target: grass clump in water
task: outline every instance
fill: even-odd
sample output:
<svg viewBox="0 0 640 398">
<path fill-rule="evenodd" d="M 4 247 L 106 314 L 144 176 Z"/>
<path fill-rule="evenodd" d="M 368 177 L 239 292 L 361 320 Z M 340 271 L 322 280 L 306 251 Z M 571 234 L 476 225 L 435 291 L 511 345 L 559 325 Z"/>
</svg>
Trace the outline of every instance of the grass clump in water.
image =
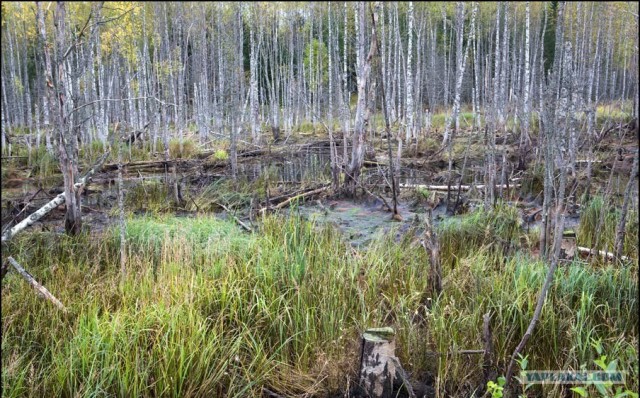
<svg viewBox="0 0 640 398">
<path fill-rule="evenodd" d="M 161 180 L 149 179 L 143 181 L 127 190 L 124 197 L 125 201 L 124 205 L 126 209 L 136 210 L 140 210 L 152 213 L 160 213 L 171 209 L 172 205 L 170 199 L 170 193 L 166 184 Z M 114 211 L 117 211 L 117 206 L 114 206 Z"/>
<path fill-rule="evenodd" d="M 492 255 L 501 255 L 507 250 L 512 248 L 513 242 L 517 242 L 518 235 L 520 230 L 520 217 L 516 208 L 503 204 L 499 204 L 488 212 L 481 209 L 459 217 L 452 217 L 444 220 L 438 227 L 442 265 L 455 266 L 460 258 L 473 254 L 486 245 Z"/>
</svg>

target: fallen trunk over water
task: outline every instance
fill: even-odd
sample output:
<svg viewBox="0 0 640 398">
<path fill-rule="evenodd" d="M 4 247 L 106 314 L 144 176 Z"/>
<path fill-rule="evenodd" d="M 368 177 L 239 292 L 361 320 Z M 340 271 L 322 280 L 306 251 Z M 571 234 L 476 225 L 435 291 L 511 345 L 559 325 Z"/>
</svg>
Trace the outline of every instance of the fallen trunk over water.
<svg viewBox="0 0 640 398">
<path fill-rule="evenodd" d="M 38 210 L 10 229 L 3 234 L 1 239 L 2 243 L 8 242 L 11 238 L 21 231 L 33 224 L 43 217 L 51 211 L 65 202 L 65 193 L 63 192 L 57 196 Z M 74 185 L 74 189 L 77 190 L 82 189 L 90 180 L 93 175 L 100 169 L 110 152 L 106 152 L 97 162 L 85 175 L 79 182 Z"/>
</svg>

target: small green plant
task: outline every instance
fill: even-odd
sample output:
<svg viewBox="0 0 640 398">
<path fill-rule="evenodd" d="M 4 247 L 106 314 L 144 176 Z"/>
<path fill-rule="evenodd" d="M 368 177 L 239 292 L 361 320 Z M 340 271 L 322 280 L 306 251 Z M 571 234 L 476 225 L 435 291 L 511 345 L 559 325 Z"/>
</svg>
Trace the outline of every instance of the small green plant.
<svg viewBox="0 0 640 398">
<path fill-rule="evenodd" d="M 505 377 L 501 376 L 497 378 L 497 383 L 493 381 L 488 381 L 487 386 L 487 390 L 491 395 L 492 398 L 502 398 L 503 396 L 504 385 L 506 384 L 506 380 Z"/>
<path fill-rule="evenodd" d="M 523 384 L 525 384 L 521 382 L 524 380 L 524 374 L 527 368 L 528 364 L 528 355 L 524 356 L 524 357 L 520 354 L 518 354 L 519 358 L 516 361 L 520 367 L 520 371 L 519 375 L 520 375 L 517 379 Z M 523 392 L 524 393 L 520 395 L 520 398 L 526 398 L 526 394 L 524 394 L 532 385 L 533 384 L 526 384 L 523 388 Z"/>
<path fill-rule="evenodd" d="M 601 397 L 612 397 L 617 398 L 630 397 L 637 398 L 639 394 L 619 385 L 614 392 L 613 388 L 613 384 L 610 380 L 606 382 L 602 383 L 587 382 L 586 385 L 594 385 L 597 391 Z M 593 361 L 602 371 L 609 372 L 616 372 L 618 360 L 607 361 L 607 355 L 602 354 L 604 352 L 601 339 L 593 339 L 592 337 L 591 345 L 598 354 L 598 358 Z M 572 387 L 570 391 L 573 391 L 582 397 L 587 397 L 588 393 L 587 388 L 582 386 Z M 585 368 L 584 364 L 581 368 Z"/>
<path fill-rule="evenodd" d="M 426 188 L 418 187 L 417 186 L 416 191 L 418 194 L 426 199 L 431 199 L 432 193 Z"/>
<path fill-rule="evenodd" d="M 217 149 L 213 155 L 213 159 L 223 161 L 228 159 L 229 157 L 229 156 L 226 150 L 222 149 Z"/>
</svg>

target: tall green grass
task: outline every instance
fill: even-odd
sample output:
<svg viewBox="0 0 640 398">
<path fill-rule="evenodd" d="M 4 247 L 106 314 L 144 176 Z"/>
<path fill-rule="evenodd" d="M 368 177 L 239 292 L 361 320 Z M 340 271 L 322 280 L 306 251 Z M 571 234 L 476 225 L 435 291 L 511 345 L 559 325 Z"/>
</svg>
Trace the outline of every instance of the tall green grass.
<svg viewBox="0 0 640 398">
<path fill-rule="evenodd" d="M 528 325 L 547 266 L 523 254 L 496 256 L 492 242 L 515 234 L 513 210 L 502 208 L 488 215 L 472 213 L 441 230 L 443 262 L 456 258 L 456 268 L 444 267 L 443 291 L 439 297 L 431 297 L 427 288 L 428 257 L 411 232 L 397 243 L 394 232 L 379 235 L 365 251 L 351 249 L 332 226 L 321 226 L 296 218 L 266 217 L 257 233 L 245 234 L 232 223 L 207 216 L 192 218 L 161 216 L 128 219 L 126 230 L 128 260 L 126 277 L 119 274 L 119 237 L 117 231 L 106 231 L 99 240 L 88 236 L 62 237 L 45 232 L 20 235 L 6 249 L 71 310 L 66 316 L 48 302 L 38 298 L 15 272 L 5 276 L 2 292 L 2 367 L 3 397 L 32 396 L 261 396 L 263 386 L 286 396 L 305 394 L 321 397 L 336 389 L 343 389 L 357 377 L 360 332 L 371 326 L 393 326 L 397 331 L 397 353 L 406 369 L 417 378 L 426 371 L 437 372 L 437 387 L 441 394 L 463 395 L 455 386 L 480 383 L 480 359 L 446 353 L 452 350 L 481 348 L 482 314 L 491 310 L 497 360 L 503 367 Z M 530 369 L 571 369 L 590 361 L 589 338 L 602 338 L 609 358 L 617 358 L 637 391 L 638 291 L 636 268 L 594 267 L 575 265 L 559 268 L 539 325 L 524 353 L 530 355 Z M 454 232 L 475 225 L 464 236 L 466 245 L 455 240 Z"/>
<path fill-rule="evenodd" d="M 614 252 L 614 247 L 616 236 L 616 228 L 621 216 L 619 208 L 613 203 L 605 201 L 604 197 L 600 195 L 595 195 L 585 206 L 585 208 L 581 215 L 581 220 L 580 225 L 577 231 L 577 243 L 581 246 L 592 248 L 598 243 L 598 250 L 604 250 L 610 252 Z M 639 227 L 637 210 L 630 209 L 626 219 L 626 231 L 623 249 L 623 254 L 632 258 L 638 259 L 638 231 Z M 602 217 L 602 225 L 599 224 Z"/>
<path fill-rule="evenodd" d="M 495 208 L 487 212 L 482 209 L 478 209 L 464 217 L 453 217 L 445 219 L 438 227 L 442 263 L 446 266 L 455 266 L 460 259 L 476 253 L 480 248 L 485 247 L 493 257 L 508 253 L 518 241 L 520 229 L 520 218 L 518 210 L 514 207 L 499 203 Z"/>
</svg>

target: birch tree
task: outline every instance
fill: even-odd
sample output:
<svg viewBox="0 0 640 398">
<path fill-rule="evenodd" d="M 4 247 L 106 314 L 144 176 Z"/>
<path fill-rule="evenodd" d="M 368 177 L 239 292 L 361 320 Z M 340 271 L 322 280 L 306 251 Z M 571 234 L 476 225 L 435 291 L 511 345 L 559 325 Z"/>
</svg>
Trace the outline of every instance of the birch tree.
<svg viewBox="0 0 640 398">
<path fill-rule="evenodd" d="M 355 128 L 352 138 L 352 150 L 351 161 L 348 167 L 344 185 L 345 192 L 351 196 L 355 196 L 356 190 L 356 186 L 359 181 L 362 166 L 364 162 L 365 128 L 365 124 L 369 121 L 365 119 L 367 100 L 367 86 L 371 69 L 371 60 L 376 51 L 375 34 L 375 25 L 377 21 L 377 9 L 381 6 L 376 2 L 376 10 L 373 14 L 374 21 L 372 25 L 372 40 L 370 49 L 368 54 L 365 59 L 365 2 L 358 2 L 356 11 L 359 16 L 359 26 L 357 38 L 357 50 L 358 56 L 361 61 L 358 68 L 357 73 L 358 98 L 356 107 Z"/>
<path fill-rule="evenodd" d="M 414 15 L 413 2 L 410 0 L 408 7 L 408 35 L 407 64 L 405 81 L 406 87 L 406 107 L 405 111 L 407 116 L 406 121 L 406 130 L 405 139 L 408 143 L 415 138 L 414 123 L 414 114 L 415 110 L 414 107 L 413 94 L 414 90 L 413 83 L 412 63 L 413 43 L 413 35 Z"/>
</svg>

